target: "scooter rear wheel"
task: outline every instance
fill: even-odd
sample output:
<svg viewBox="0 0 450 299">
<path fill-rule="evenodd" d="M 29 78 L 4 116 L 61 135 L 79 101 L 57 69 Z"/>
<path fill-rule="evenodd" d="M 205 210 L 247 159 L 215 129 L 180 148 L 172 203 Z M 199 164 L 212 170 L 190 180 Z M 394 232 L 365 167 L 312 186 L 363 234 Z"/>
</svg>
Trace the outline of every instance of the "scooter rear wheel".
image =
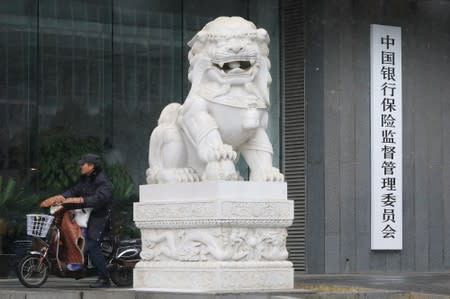
<svg viewBox="0 0 450 299">
<path fill-rule="evenodd" d="M 17 267 L 17 275 L 20 281 L 25 287 L 32 288 L 37 288 L 45 283 L 49 275 L 49 266 L 46 260 L 41 261 L 41 257 L 37 255 L 26 255 L 20 262 Z"/>
<path fill-rule="evenodd" d="M 111 280 L 118 286 L 121 287 L 128 287 L 133 285 L 133 271 L 132 269 L 124 268 L 118 268 L 111 272 L 110 275 Z"/>
</svg>

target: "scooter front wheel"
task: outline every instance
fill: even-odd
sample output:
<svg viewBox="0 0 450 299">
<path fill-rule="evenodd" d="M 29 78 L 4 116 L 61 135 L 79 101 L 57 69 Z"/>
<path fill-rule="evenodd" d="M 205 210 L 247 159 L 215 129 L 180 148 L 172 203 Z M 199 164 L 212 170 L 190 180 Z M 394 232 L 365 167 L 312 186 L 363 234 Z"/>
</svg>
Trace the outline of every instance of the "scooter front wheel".
<svg viewBox="0 0 450 299">
<path fill-rule="evenodd" d="M 49 275 L 49 266 L 46 260 L 42 260 L 42 257 L 37 255 L 26 255 L 20 262 L 17 267 L 17 275 L 20 281 L 25 287 L 32 288 L 37 288 L 45 283 Z"/>
</svg>

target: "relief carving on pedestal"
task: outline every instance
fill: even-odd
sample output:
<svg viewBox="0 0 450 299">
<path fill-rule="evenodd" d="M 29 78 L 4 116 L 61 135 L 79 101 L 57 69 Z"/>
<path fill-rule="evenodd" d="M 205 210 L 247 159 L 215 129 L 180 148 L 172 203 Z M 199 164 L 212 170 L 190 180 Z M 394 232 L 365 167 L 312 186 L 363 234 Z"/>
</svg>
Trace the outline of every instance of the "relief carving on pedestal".
<svg viewBox="0 0 450 299">
<path fill-rule="evenodd" d="M 144 261 L 243 261 L 278 261 L 287 260 L 288 254 L 285 245 L 287 233 L 285 229 L 229 228 L 220 228 L 216 229 L 190 230 L 189 229 L 171 230 L 143 230 L 143 249 L 141 256 Z"/>
</svg>

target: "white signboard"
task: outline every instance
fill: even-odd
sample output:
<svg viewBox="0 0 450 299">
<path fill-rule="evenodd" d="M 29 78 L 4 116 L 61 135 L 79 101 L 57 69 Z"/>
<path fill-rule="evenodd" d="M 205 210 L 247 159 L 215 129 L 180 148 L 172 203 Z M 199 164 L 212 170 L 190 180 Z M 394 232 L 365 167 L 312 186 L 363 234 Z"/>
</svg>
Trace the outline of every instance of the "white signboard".
<svg viewBox="0 0 450 299">
<path fill-rule="evenodd" d="M 402 245 L 402 60 L 401 27 L 395 27 L 371 24 L 371 31 L 371 250 L 402 250 Z"/>
</svg>

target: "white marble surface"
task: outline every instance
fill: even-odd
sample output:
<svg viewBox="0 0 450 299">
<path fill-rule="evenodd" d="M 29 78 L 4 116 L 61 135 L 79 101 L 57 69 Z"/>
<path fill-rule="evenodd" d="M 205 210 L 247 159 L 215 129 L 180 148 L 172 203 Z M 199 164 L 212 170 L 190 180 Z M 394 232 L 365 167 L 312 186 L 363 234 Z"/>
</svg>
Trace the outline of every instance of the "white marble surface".
<svg viewBox="0 0 450 299">
<path fill-rule="evenodd" d="M 292 224 L 294 215 L 293 202 L 287 199 L 287 186 L 280 171 L 272 165 L 272 145 L 267 135 L 269 100 L 269 87 L 271 82 L 268 46 L 270 40 L 267 31 L 240 17 L 219 17 L 205 26 L 189 43 L 189 79 L 193 85 L 183 105 L 174 102 L 163 109 L 157 126 L 150 137 L 149 150 L 149 167 L 146 172 L 148 185 L 140 186 L 140 202 L 134 204 L 134 220 L 142 235 L 142 259 L 134 270 L 134 288 L 208 291 L 271 290 L 293 288 L 293 269 L 286 248 L 287 227 Z M 239 157 L 244 158 L 250 170 L 249 182 L 244 182 L 235 167 L 235 162 Z"/>
<path fill-rule="evenodd" d="M 286 248 L 287 227 L 291 225 L 293 220 L 293 201 L 287 200 L 286 183 L 274 183 L 221 181 L 210 182 L 141 185 L 140 202 L 135 204 L 134 217 L 137 227 L 141 228 L 142 242 L 141 262 L 137 266 L 134 273 L 134 288 L 191 289 L 209 291 L 271 289 L 288 289 L 293 287 L 293 265 L 287 260 L 288 256 Z"/>
<path fill-rule="evenodd" d="M 169 289 L 170 290 L 190 290 L 193 292 L 225 291 L 272 290 L 282 290 L 293 289 L 294 273 L 292 266 L 288 261 L 284 264 L 276 263 L 274 266 L 267 262 L 259 267 L 243 266 L 245 267 L 237 267 L 234 265 L 218 265 L 212 264 L 199 267 L 184 266 L 186 267 L 174 266 L 168 268 L 164 266 L 160 267 L 143 263 L 138 265 L 134 271 L 134 288 L 151 288 L 157 290 Z"/>
<path fill-rule="evenodd" d="M 283 182 L 273 182 L 269 184 L 262 182 L 228 181 L 207 181 L 201 183 L 201 188 L 198 187 L 200 183 L 168 184 L 168 186 L 155 184 L 141 185 L 139 189 L 140 195 L 140 202 L 166 201 L 173 200 L 181 201 L 188 200 L 235 199 L 240 199 L 248 201 L 258 201 L 263 200 L 268 201 L 285 200 L 287 197 L 287 184 Z"/>
<path fill-rule="evenodd" d="M 268 45 L 270 41 L 267 31 L 240 17 L 220 17 L 205 25 L 188 44 L 191 48 L 188 57 L 190 64 L 188 78 L 192 84 L 188 95 L 183 104 L 173 103 L 166 106 L 161 113 L 157 126 L 150 135 L 149 150 L 149 167 L 146 172 L 147 184 L 225 180 L 233 181 L 242 179 L 234 165 L 238 157 L 244 158 L 250 169 L 250 181 L 284 182 L 284 176 L 272 163 L 273 148 L 267 133 L 268 121 L 268 110 L 270 105 L 269 88 L 271 83 L 269 54 Z"/>
<path fill-rule="evenodd" d="M 152 184 L 140 186 L 140 202 L 134 204 L 134 220 L 139 228 L 156 228 L 201 227 L 218 227 L 222 225 L 236 225 L 250 227 L 261 227 L 284 228 L 291 225 L 294 217 L 293 210 L 293 202 L 287 199 L 287 184 L 283 182 L 274 182 L 270 183 L 235 181 L 211 181 L 207 182 L 168 184 Z"/>
</svg>

